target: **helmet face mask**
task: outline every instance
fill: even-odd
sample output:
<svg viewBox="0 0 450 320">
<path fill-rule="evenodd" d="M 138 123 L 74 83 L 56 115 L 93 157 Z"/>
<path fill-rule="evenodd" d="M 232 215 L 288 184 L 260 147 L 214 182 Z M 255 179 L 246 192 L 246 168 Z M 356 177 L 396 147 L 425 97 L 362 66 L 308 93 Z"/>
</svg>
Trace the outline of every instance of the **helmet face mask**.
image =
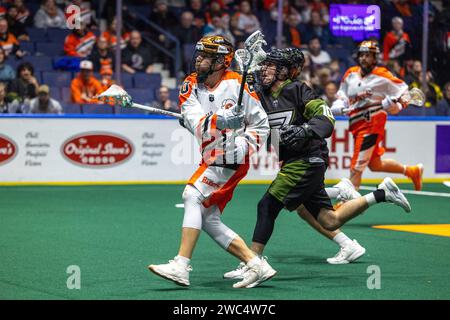
<svg viewBox="0 0 450 320">
<path fill-rule="evenodd" d="M 380 51 L 376 42 L 374 41 L 368 40 L 370 41 L 364 41 L 359 45 L 357 53 L 357 60 L 358 64 L 361 68 L 364 74 L 366 74 L 370 73 L 377 63 L 378 53 L 379 55 Z M 373 58 L 371 63 L 370 61 L 371 59 L 366 57 L 370 56 L 371 54 Z"/>
<path fill-rule="evenodd" d="M 284 81 L 289 79 L 289 73 L 290 63 L 288 55 L 284 51 L 280 49 L 272 49 L 267 55 L 265 60 L 260 63 L 260 69 L 257 77 L 258 83 L 264 90 L 271 88 L 273 84 L 277 81 Z"/>
<path fill-rule="evenodd" d="M 210 75 L 216 71 L 228 68 L 230 66 L 234 56 L 234 51 L 230 42 L 222 36 L 206 36 L 199 40 L 196 46 L 193 58 L 193 62 L 197 75 L 197 80 L 201 83 L 205 81 L 208 77 Z M 210 60 L 209 67 L 207 65 Z"/>
</svg>

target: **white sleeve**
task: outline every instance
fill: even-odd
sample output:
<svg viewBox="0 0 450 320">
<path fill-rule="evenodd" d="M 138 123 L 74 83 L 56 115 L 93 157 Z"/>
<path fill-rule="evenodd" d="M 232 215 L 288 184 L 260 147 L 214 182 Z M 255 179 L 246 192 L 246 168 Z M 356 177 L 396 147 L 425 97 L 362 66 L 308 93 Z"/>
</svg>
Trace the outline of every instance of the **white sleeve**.
<svg viewBox="0 0 450 320">
<path fill-rule="evenodd" d="M 244 134 L 244 135 L 249 143 L 249 149 L 251 153 L 259 150 L 265 143 L 269 135 L 270 131 L 268 117 L 255 93 L 249 93 L 247 85 L 244 91 L 244 95 L 243 100 L 244 107 L 246 128 Z"/>
</svg>

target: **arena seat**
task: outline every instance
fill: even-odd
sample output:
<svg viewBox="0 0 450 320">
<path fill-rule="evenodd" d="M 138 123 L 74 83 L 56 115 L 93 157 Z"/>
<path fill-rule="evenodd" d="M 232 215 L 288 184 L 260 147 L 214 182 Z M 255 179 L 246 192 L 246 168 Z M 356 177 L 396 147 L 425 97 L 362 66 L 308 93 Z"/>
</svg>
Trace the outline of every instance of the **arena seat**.
<svg viewBox="0 0 450 320">
<path fill-rule="evenodd" d="M 156 88 L 161 86 L 161 74 L 157 73 L 153 73 L 149 74 L 145 73 L 137 73 L 133 75 L 134 81 L 134 88 L 148 89 L 149 88 Z"/>
<path fill-rule="evenodd" d="M 97 104 L 83 104 L 82 107 L 82 113 L 85 114 L 114 114 L 114 106 L 109 105 Z"/>
<path fill-rule="evenodd" d="M 67 114 L 81 114 L 81 105 L 72 103 L 65 102 L 61 102 L 60 100 L 61 105 L 63 108 L 63 112 Z"/>
<path fill-rule="evenodd" d="M 42 72 L 42 82 L 52 87 L 54 86 L 57 87 L 70 87 L 72 76 L 71 72 L 61 71 L 46 71 Z"/>
</svg>

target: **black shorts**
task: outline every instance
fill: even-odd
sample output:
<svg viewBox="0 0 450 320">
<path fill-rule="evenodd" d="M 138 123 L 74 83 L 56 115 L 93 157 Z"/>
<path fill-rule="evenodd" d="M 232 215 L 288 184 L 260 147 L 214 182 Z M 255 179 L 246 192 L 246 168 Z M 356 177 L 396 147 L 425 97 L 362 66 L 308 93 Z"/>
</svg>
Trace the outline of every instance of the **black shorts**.
<svg viewBox="0 0 450 320">
<path fill-rule="evenodd" d="M 333 210 L 332 203 L 325 190 L 324 180 L 324 176 L 327 168 L 325 162 L 312 162 L 304 159 L 294 161 L 282 166 L 276 178 L 272 183 L 268 190 L 269 193 L 283 203 L 286 209 L 290 211 L 296 210 L 302 203 L 308 211 L 317 219 L 319 213 L 321 208 L 329 209 Z"/>
</svg>

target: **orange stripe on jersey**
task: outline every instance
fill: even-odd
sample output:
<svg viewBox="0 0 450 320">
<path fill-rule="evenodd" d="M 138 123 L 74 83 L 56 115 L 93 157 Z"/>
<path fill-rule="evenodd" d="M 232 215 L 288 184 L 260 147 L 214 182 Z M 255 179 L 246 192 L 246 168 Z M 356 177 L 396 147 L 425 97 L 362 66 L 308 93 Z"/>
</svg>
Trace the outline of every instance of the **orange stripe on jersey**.
<svg viewBox="0 0 450 320">
<path fill-rule="evenodd" d="M 196 181 L 204 172 L 208 167 L 209 166 L 205 163 L 202 163 L 199 168 L 195 171 L 191 178 L 189 179 L 188 184 L 194 185 L 194 184 Z"/>
<path fill-rule="evenodd" d="M 235 79 L 238 81 L 239 85 L 242 83 L 242 76 L 236 72 L 230 71 L 226 71 L 222 79 L 223 80 L 228 80 Z M 250 91 L 249 86 L 248 88 L 247 82 L 244 87 L 245 91 L 251 96 L 255 99 L 259 101 L 260 100 L 256 93 L 254 91 Z"/>
<path fill-rule="evenodd" d="M 180 89 L 179 96 L 179 108 L 181 109 L 182 104 L 189 98 L 192 91 L 192 86 L 197 83 L 196 76 L 195 72 L 185 78 L 185 79 Z"/>
<path fill-rule="evenodd" d="M 354 67 L 350 67 L 345 73 L 341 81 L 342 82 L 352 73 L 356 72 L 359 73 L 361 69 L 359 66 L 352 66 Z"/>
<path fill-rule="evenodd" d="M 400 84 L 404 83 L 402 80 L 394 76 L 387 68 L 383 67 L 375 67 L 372 71 L 371 73 L 378 76 L 383 77 L 395 83 Z"/>
</svg>

